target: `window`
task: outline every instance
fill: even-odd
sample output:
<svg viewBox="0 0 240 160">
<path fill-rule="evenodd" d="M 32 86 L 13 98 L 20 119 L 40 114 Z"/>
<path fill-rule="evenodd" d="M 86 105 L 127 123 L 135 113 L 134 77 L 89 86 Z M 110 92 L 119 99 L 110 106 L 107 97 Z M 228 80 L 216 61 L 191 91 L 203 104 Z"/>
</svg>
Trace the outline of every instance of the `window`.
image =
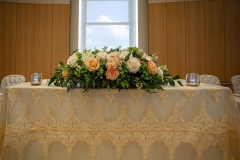
<svg viewBox="0 0 240 160">
<path fill-rule="evenodd" d="M 137 34 L 138 36 L 137 7 L 137 0 L 81 0 L 79 10 L 79 36 L 78 47 L 80 50 L 87 49 L 92 49 L 95 47 L 99 49 L 105 46 L 111 48 L 115 48 L 120 46 L 123 48 L 130 46 L 138 46 L 138 41 Z"/>
</svg>

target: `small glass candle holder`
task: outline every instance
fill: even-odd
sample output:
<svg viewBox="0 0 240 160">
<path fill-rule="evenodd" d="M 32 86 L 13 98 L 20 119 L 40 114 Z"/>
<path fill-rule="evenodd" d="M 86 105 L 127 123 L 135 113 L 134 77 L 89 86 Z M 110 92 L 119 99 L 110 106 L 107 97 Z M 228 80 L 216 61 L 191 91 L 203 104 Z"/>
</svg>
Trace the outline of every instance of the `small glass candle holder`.
<svg viewBox="0 0 240 160">
<path fill-rule="evenodd" d="M 186 85 L 191 86 L 198 86 L 200 84 L 200 80 L 199 75 L 198 73 L 187 73 L 186 76 Z"/>
<path fill-rule="evenodd" d="M 30 79 L 30 83 L 33 85 L 40 85 L 42 82 L 42 74 L 40 73 L 32 73 Z"/>
</svg>

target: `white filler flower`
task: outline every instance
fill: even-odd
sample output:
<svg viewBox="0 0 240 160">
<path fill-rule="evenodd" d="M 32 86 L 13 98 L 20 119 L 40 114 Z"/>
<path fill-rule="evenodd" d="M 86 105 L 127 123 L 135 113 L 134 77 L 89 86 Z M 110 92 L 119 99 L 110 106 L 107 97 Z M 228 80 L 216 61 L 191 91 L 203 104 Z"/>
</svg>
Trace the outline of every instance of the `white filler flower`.
<svg viewBox="0 0 240 160">
<path fill-rule="evenodd" d="M 74 54 L 72 55 L 68 58 L 67 63 L 70 67 L 75 67 L 75 64 L 78 59 L 78 57 Z"/>
</svg>

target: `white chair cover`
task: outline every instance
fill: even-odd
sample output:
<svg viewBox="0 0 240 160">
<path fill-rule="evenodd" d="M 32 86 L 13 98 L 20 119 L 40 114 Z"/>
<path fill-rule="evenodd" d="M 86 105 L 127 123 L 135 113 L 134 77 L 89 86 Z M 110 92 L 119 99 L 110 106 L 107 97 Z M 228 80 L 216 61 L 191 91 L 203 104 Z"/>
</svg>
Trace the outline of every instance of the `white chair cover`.
<svg viewBox="0 0 240 160">
<path fill-rule="evenodd" d="M 203 83 L 214 85 L 220 85 L 220 81 L 219 81 L 218 77 L 212 75 L 202 74 L 204 75 L 200 75 L 200 82 Z"/>
<path fill-rule="evenodd" d="M 234 94 L 234 98 L 239 108 L 240 111 L 240 75 L 236 75 L 232 77 L 231 76 L 231 81 L 233 86 Z"/>
<path fill-rule="evenodd" d="M 233 86 L 234 94 L 240 94 L 240 75 L 236 75 L 232 77 L 231 80 Z"/>
<path fill-rule="evenodd" d="M 24 76 L 22 75 L 10 75 L 6 76 L 2 79 L 0 93 L 3 93 L 5 88 L 8 86 L 9 86 L 22 83 L 25 82 L 26 82 L 26 80 Z"/>
</svg>

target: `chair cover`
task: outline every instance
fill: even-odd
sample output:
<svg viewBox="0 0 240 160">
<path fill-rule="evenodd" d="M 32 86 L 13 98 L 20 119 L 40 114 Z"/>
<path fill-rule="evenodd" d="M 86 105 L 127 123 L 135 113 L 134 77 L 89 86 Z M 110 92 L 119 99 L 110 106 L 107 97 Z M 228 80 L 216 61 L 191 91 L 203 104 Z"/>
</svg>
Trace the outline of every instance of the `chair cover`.
<svg viewBox="0 0 240 160">
<path fill-rule="evenodd" d="M 214 85 L 220 85 L 220 81 L 219 80 L 216 76 L 204 74 L 202 75 L 200 75 L 200 82 L 203 83 Z"/>
<path fill-rule="evenodd" d="M 234 94 L 240 94 L 240 75 L 236 75 L 232 77 L 231 80 L 233 86 Z"/>
<path fill-rule="evenodd" d="M 8 86 L 9 86 L 22 83 L 26 81 L 25 77 L 22 75 L 10 75 L 6 76 L 2 79 L 0 93 L 3 93 L 5 88 Z"/>
</svg>

